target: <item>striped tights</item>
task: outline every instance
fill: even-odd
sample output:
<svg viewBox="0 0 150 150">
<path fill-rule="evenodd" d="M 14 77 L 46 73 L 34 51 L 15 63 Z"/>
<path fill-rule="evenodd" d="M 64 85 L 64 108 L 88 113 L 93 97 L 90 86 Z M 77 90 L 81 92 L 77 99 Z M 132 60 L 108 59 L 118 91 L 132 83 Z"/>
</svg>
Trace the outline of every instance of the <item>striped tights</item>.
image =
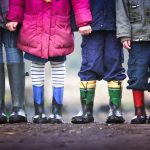
<svg viewBox="0 0 150 150">
<path fill-rule="evenodd" d="M 51 68 L 51 72 L 52 86 L 55 87 L 64 87 L 64 82 L 66 74 L 66 71 L 65 62 L 56 62 L 50 61 Z M 44 85 L 45 77 L 45 63 L 33 62 L 32 61 L 31 67 L 31 71 L 32 85 L 35 86 L 42 86 Z"/>
</svg>

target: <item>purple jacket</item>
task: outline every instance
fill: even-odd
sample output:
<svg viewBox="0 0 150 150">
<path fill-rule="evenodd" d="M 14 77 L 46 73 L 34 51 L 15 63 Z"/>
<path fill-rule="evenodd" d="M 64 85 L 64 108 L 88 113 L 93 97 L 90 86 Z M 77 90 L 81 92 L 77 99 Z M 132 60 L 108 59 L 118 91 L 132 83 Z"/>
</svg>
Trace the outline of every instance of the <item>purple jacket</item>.
<svg viewBox="0 0 150 150">
<path fill-rule="evenodd" d="M 52 2 L 51 3 L 47 3 L 42 0 L 10 0 L 10 6 L 8 16 L 8 20 L 15 21 L 22 23 L 22 25 L 19 36 L 18 43 L 18 48 L 24 51 L 33 55 L 38 56 L 42 58 L 46 58 L 56 56 L 62 56 L 70 54 L 73 50 L 74 48 L 74 37 L 70 24 L 70 11 L 71 7 L 70 4 L 70 0 L 52 0 Z M 76 22 L 78 27 L 90 24 L 92 20 L 89 3 L 89 0 L 72 0 L 72 4 L 75 14 Z"/>
</svg>

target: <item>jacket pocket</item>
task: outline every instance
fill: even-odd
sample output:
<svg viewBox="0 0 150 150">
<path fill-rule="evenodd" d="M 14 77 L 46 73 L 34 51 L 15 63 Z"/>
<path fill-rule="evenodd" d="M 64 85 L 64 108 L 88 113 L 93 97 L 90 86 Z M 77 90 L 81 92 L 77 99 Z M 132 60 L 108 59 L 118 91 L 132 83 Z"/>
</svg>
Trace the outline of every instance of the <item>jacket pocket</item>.
<svg viewBox="0 0 150 150">
<path fill-rule="evenodd" d="M 141 23 L 142 19 L 142 15 L 141 11 L 144 9 L 143 6 L 143 4 L 144 6 L 143 1 L 135 0 L 129 0 L 129 10 L 130 22 L 133 23 Z"/>
<path fill-rule="evenodd" d="M 150 23 L 150 8 L 146 8 L 145 10 L 145 14 L 146 22 L 149 23 Z"/>
<path fill-rule="evenodd" d="M 70 19 L 70 17 L 58 16 L 57 15 L 55 27 L 54 43 L 54 47 L 59 49 L 60 48 L 68 48 L 73 46 L 73 42 L 74 36 L 71 30 Z"/>
<path fill-rule="evenodd" d="M 33 47 L 33 48 L 37 47 L 37 41 L 38 43 L 37 38 L 37 15 L 29 15 L 25 14 L 24 17 L 23 23 L 21 28 L 20 31 L 19 38 L 19 42 L 26 46 Z"/>
</svg>

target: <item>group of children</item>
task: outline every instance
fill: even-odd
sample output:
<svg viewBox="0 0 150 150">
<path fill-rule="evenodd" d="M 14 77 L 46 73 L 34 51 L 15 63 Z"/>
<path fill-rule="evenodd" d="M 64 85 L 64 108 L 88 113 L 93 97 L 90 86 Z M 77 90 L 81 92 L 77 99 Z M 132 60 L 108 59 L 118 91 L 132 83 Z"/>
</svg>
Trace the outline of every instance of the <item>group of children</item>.
<svg viewBox="0 0 150 150">
<path fill-rule="evenodd" d="M 93 112 L 93 108 L 96 85 L 96 81 L 103 80 L 107 81 L 110 100 L 109 105 L 110 106 L 108 116 L 106 123 L 124 123 L 124 119 L 121 112 L 122 82 L 126 77 L 125 70 L 122 66 L 123 60 L 123 47 L 129 50 L 128 70 L 127 73 L 129 78 L 128 83 L 128 89 L 132 89 L 135 109 L 135 116 L 131 121 L 132 124 L 142 124 L 147 122 L 147 119 L 144 103 L 144 91 L 150 91 L 150 87 L 148 81 L 149 76 L 150 40 L 150 0 L 145 0 L 141 1 L 137 0 L 0 0 L 0 123 L 14 123 L 27 122 L 27 117 L 25 113 L 24 106 L 25 73 L 24 68 L 23 52 L 25 52 L 24 58 L 31 61 L 31 73 L 33 92 L 35 114 L 33 118 L 33 123 L 63 123 L 62 114 L 64 86 L 64 82 L 66 73 L 65 63 L 67 55 L 73 52 L 74 46 L 74 37 L 70 22 L 72 8 L 74 11 L 75 19 L 79 32 L 82 36 L 82 42 L 81 46 L 82 52 L 82 62 L 80 70 L 78 74 L 80 79 L 80 91 L 81 111 L 72 118 L 71 122 L 76 124 L 83 123 L 89 123 L 94 121 Z M 51 76 L 53 93 L 52 96 L 52 110 L 51 114 L 47 119 L 44 109 L 44 93 L 45 65 L 48 61 L 51 66 Z M 12 98 L 12 112 L 8 119 L 5 113 L 5 76 L 2 46 L 5 47 L 9 80 Z M 150 123 L 150 118 L 148 118 L 148 123 Z M 99 88 L 99 93 L 101 92 Z"/>
</svg>

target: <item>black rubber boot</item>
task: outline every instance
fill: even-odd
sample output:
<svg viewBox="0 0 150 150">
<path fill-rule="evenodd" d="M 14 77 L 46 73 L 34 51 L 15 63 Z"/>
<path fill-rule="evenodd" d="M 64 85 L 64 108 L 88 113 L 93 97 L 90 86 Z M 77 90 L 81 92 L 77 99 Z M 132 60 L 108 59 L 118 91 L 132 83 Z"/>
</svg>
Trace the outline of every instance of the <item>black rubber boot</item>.
<svg viewBox="0 0 150 150">
<path fill-rule="evenodd" d="M 23 123 L 27 122 L 27 118 L 25 112 L 23 108 L 15 107 L 13 107 L 13 111 L 10 115 L 9 119 L 9 123 Z"/>
<path fill-rule="evenodd" d="M 106 121 L 107 124 L 114 124 L 112 123 L 116 124 L 120 124 L 125 122 L 125 120 L 122 115 L 120 108 L 118 106 L 111 104 L 110 103 L 110 107 L 108 117 Z"/>
<path fill-rule="evenodd" d="M 4 63 L 0 63 L 0 124 L 8 123 L 7 122 L 7 118 L 5 112 L 5 76 Z"/>
<path fill-rule="evenodd" d="M 25 100 L 24 96 L 25 88 L 25 72 L 24 63 L 10 63 L 12 64 L 7 64 L 9 80 L 10 87 L 12 99 L 13 109 L 12 107 L 12 112 L 9 118 L 9 123 L 20 123 L 27 122 L 27 119 L 24 108 Z"/>
<path fill-rule="evenodd" d="M 76 116 L 72 117 L 72 118 L 71 122 L 75 124 L 82 124 L 94 122 L 93 111 L 93 103 L 87 104 L 86 105 L 83 101 L 82 103 L 82 107 L 83 113 L 82 111 L 77 114 Z"/>
<path fill-rule="evenodd" d="M 86 81 L 88 82 L 84 84 L 86 84 L 86 87 L 82 88 L 80 88 L 80 98 L 82 110 L 75 116 L 73 117 L 72 118 L 71 122 L 75 124 L 82 124 L 94 122 L 93 111 L 93 103 L 95 94 L 95 90 L 96 82 L 94 81 Z M 87 88 L 88 86 L 92 88 Z"/>
<path fill-rule="evenodd" d="M 147 120 L 147 116 L 136 116 L 131 120 L 131 124 L 145 124 Z"/>
<path fill-rule="evenodd" d="M 61 104 L 57 104 L 57 103 L 54 97 L 53 96 L 52 105 L 52 113 L 49 117 L 48 119 L 48 123 L 56 124 L 54 123 L 59 124 L 65 123 L 64 122 L 62 118 L 62 111 L 63 105 Z"/>
<path fill-rule="evenodd" d="M 40 104 L 38 104 L 35 102 L 34 101 L 35 113 L 35 114 L 33 118 L 33 123 L 38 123 L 36 124 L 40 123 L 43 124 L 47 123 L 47 118 L 44 112 L 44 103 Z"/>
<path fill-rule="evenodd" d="M 143 107 L 135 107 L 135 115 L 131 120 L 131 124 L 145 124 L 147 120 L 147 118 L 145 110 L 145 106 L 141 106 Z"/>
<path fill-rule="evenodd" d="M 148 117 L 147 122 L 149 125 L 150 123 L 150 117 Z"/>
<path fill-rule="evenodd" d="M 33 86 L 34 103 L 35 113 L 34 117 L 33 118 L 33 123 L 38 123 L 36 124 L 40 123 L 42 124 L 47 123 L 47 118 L 45 114 L 44 105 L 44 86 Z"/>
</svg>

